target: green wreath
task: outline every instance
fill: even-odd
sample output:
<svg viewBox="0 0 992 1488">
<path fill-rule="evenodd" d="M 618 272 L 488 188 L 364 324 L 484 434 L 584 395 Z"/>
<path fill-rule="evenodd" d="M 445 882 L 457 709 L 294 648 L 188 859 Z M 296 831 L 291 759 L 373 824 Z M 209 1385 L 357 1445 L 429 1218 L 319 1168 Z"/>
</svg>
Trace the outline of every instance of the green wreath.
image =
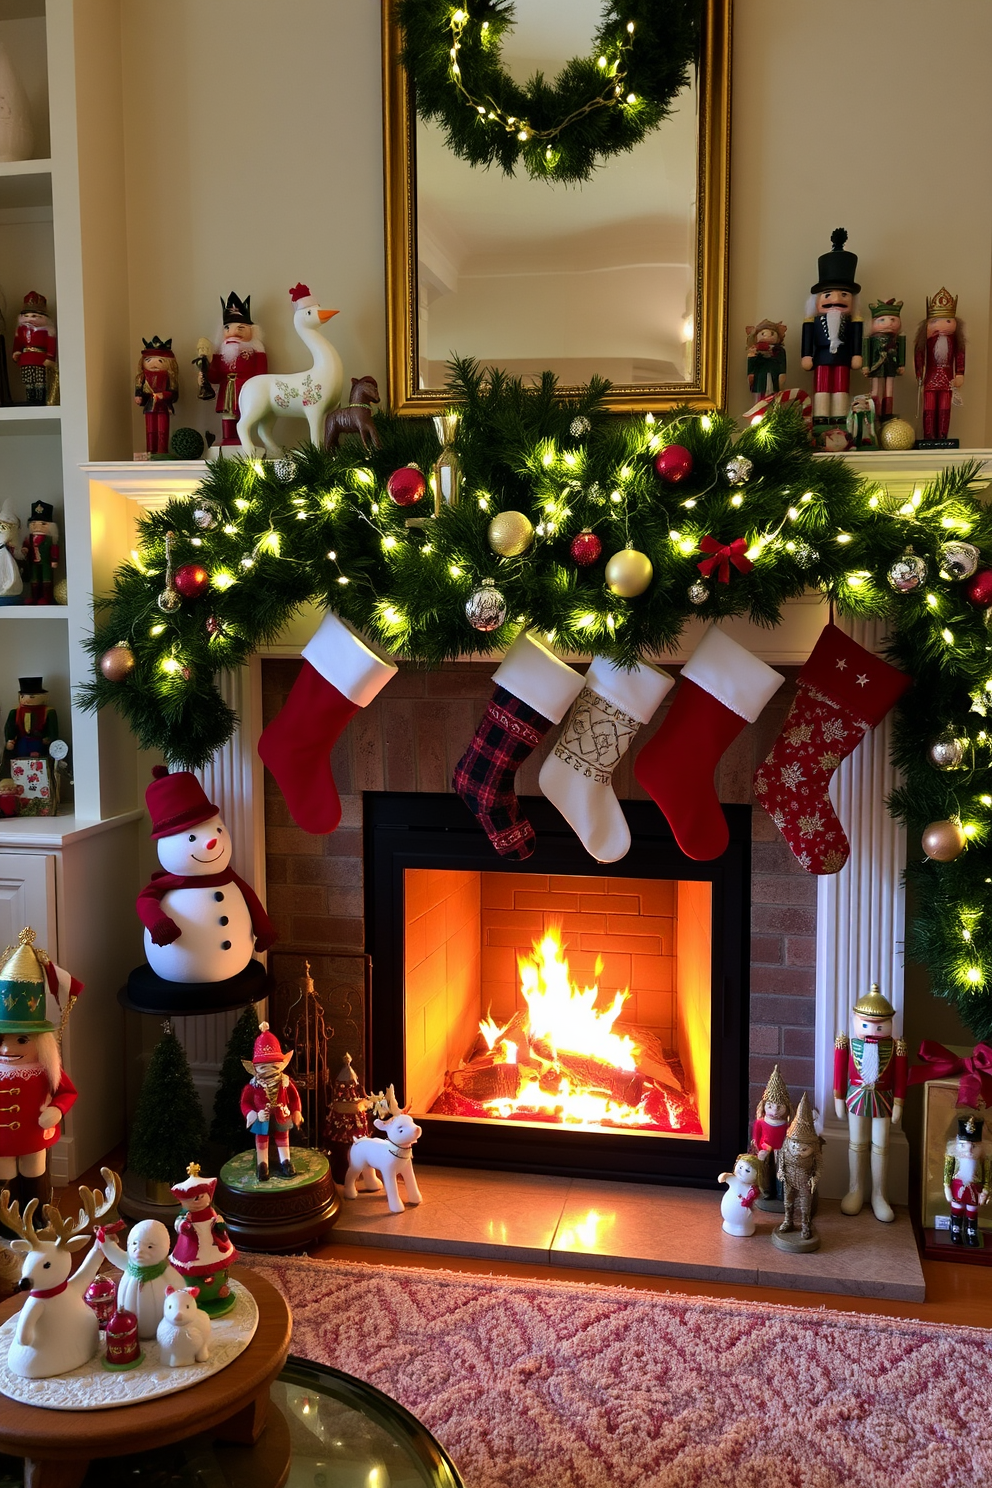
<svg viewBox="0 0 992 1488">
<path fill-rule="evenodd" d="M 513 0 L 465 0 L 456 8 L 447 0 L 399 0 L 398 19 L 405 39 L 401 59 L 413 83 L 420 117 L 441 122 L 451 152 L 475 166 L 499 165 L 508 176 L 522 163 L 531 178 L 559 182 L 587 181 L 601 160 L 631 149 L 670 114 L 674 98 L 689 83 L 690 67 L 699 60 L 702 0 L 608 0 L 589 56 L 571 59 L 552 83 L 539 72 L 522 88 L 502 67 L 499 43 L 514 23 Z"/>
</svg>

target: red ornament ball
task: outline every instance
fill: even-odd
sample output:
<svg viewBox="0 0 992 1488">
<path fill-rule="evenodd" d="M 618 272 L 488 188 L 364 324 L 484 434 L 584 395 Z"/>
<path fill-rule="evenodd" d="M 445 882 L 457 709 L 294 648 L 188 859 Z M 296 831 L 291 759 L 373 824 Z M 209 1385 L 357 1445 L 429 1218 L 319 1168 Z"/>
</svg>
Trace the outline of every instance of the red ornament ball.
<svg viewBox="0 0 992 1488">
<path fill-rule="evenodd" d="M 210 586 L 210 577 L 205 568 L 196 563 L 190 563 L 180 567 L 175 573 L 174 578 L 175 588 L 182 597 L 188 599 L 196 599 L 206 593 Z"/>
<path fill-rule="evenodd" d="M 570 547 L 570 553 L 573 560 L 578 566 L 585 567 L 590 566 L 598 560 L 602 551 L 602 542 L 596 534 L 589 529 L 585 529 L 573 538 Z"/>
<path fill-rule="evenodd" d="M 399 506 L 406 507 L 414 505 L 422 499 L 427 489 L 426 480 L 422 472 L 415 466 L 406 466 L 394 472 L 387 481 L 387 491 L 391 499 Z"/>
<path fill-rule="evenodd" d="M 662 480 L 671 485 L 678 485 L 691 475 L 693 468 L 693 458 L 689 450 L 680 445 L 673 444 L 660 451 L 654 462 L 655 471 Z"/>
<path fill-rule="evenodd" d="M 984 568 L 978 570 L 965 585 L 965 592 L 969 601 L 978 608 L 985 609 L 992 607 L 992 569 Z"/>
</svg>

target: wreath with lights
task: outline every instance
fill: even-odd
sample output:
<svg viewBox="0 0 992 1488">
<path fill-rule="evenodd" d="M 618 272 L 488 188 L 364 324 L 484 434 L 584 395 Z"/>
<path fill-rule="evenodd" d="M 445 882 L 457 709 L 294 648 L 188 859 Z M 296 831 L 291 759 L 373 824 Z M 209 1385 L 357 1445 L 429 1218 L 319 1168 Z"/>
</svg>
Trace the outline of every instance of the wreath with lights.
<svg viewBox="0 0 992 1488">
<path fill-rule="evenodd" d="M 691 67 L 698 61 L 701 26 L 701 0 L 608 0 L 588 56 L 571 59 L 552 82 L 539 73 L 524 85 L 514 82 L 501 63 L 501 40 L 514 23 L 513 0 L 467 0 L 456 6 L 445 0 L 400 0 L 397 14 L 404 41 L 401 59 L 413 83 L 417 109 L 423 119 L 440 121 L 451 152 L 475 166 L 498 165 L 510 176 L 522 165 L 531 178 L 559 182 L 587 181 L 600 161 L 633 148 L 669 115 L 676 96 L 688 84 Z"/>
<path fill-rule="evenodd" d="M 561 651 L 607 656 L 625 666 L 672 649 L 688 617 L 719 620 L 738 614 L 772 627 L 788 598 L 819 588 L 844 615 L 885 618 L 891 625 L 888 658 L 914 679 L 895 714 L 893 756 L 906 778 L 889 803 L 915 836 L 935 834 L 940 846 L 908 869 L 918 891 L 912 950 L 979 1038 L 992 1036 L 992 653 L 992 510 L 976 495 L 977 465 L 948 469 L 906 501 L 859 479 L 844 461 L 814 456 L 802 418 L 790 407 L 774 409 L 742 431 L 724 414 L 677 411 L 664 422 L 608 414 L 601 380 L 564 401 L 550 372 L 535 387 L 471 361 L 457 361 L 450 382 L 452 412 L 441 421 L 373 414 L 380 445 L 366 453 L 357 442 L 331 453 L 307 445 L 276 463 L 227 460 L 213 465 L 197 494 L 142 516 L 136 554 L 116 572 L 112 594 L 96 609 L 93 680 L 81 692 L 84 707 L 116 706 L 142 745 L 184 768 L 200 768 L 232 735 L 238 721 L 215 687 L 218 672 L 239 667 L 306 603 L 335 611 L 396 658 L 430 668 L 464 653 L 503 653 L 522 627 L 536 627 Z"/>
</svg>

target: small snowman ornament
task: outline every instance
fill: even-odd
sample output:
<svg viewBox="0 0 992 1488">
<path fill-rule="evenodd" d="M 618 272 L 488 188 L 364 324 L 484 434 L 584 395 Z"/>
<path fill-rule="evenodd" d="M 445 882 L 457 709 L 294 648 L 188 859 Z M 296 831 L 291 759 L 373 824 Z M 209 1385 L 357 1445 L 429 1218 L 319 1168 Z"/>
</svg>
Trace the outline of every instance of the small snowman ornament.
<svg viewBox="0 0 992 1488">
<path fill-rule="evenodd" d="M 232 842 L 216 806 L 210 803 L 199 781 L 189 772 L 169 773 L 165 766 L 156 766 L 145 796 L 162 871 L 155 874 L 137 898 L 137 913 L 145 927 L 144 950 L 151 970 L 166 982 L 191 984 L 224 982 L 244 971 L 255 952 L 270 948 L 277 936 L 254 889 L 231 869 Z"/>
<path fill-rule="evenodd" d="M 755 1222 L 751 1207 L 759 1195 L 762 1176 L 761 1160 L 754 1154 L 740 1154 L 736 1160 L 733 1172 L 725 1172 L 719 1175 L 719 1182 L 728 1184 L 728 1190 L 721 1200 L 722 1229 L 732 1236 L 747 1237 L 755 1234 Z"/>
<path fill-rule="evenodd" d="M 116 1227 L 100 1227 L 96 1232 L 96 1239 L 106 1259 L 122 1273 L 117 1290 L 117 1308 L 133 1313 L 137 1317 L 139 1338 L 145 1340 L 154 1338 L 163 1313 L 167 1291 L 184 1286 L 183 1279 L 169 1261 L 170 1235 L 165 1225 L 156 1220 L 143 1220 L 133 1226 L 129 1233 L 125 1251 L 110 1237 Z"/>
</svg>

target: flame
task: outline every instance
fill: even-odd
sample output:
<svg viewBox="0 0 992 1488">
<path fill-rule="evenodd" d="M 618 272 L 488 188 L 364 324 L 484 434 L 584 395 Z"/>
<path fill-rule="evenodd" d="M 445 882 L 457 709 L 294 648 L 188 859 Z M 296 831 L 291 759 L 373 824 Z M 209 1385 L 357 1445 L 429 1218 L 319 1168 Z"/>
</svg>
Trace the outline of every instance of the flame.
<svg viewBox="0 0 992 1488">
<path fill-rule="evenodd" d="M 581 990 L 571 981 L 569 965 L 564 953 L 560 928 L 552 926 L 540 941 L 534 943 L 532 956 L 518 955 L 521 989 L 529 1010 L 531 1038 L 546 1041 L 555 1050 L 598 1058 L 625 1071 L 636 1071 L 638 1048 L 629 1036 L 613 1034 L 612 1028 L 629 996 L 629 988 L 617 993 L 609 1007 L 597 1010 L 598 982 Z M 596 960 L 596 978 L 602 973 L 602 961 Z"/>
<path fill-rule="evenodd" d="M 508 1025 L 500 1027 L 492 1018 L 490 1014 L 485 1019 L 481 1020 L 479 1026 L 479 1031 L 486 1043 L 488 1049 L 491 1050 L 506 1031 Z"/>
</svg>

